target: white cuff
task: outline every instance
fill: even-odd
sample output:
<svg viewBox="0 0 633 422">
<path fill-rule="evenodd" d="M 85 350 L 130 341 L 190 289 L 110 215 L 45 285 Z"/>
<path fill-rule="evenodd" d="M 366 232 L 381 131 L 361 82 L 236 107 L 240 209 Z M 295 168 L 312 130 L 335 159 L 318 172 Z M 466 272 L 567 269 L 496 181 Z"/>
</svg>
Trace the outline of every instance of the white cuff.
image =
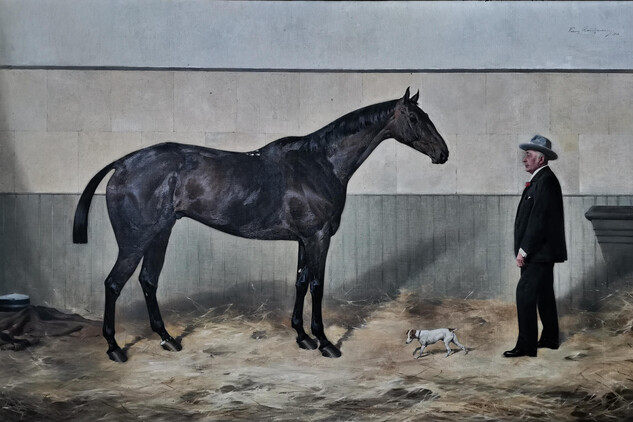
<svg viewBox="0 0 633 422">
<path fill-rule="evenodd" d="M 519 255 L 520 253 L 523 257 L 523 258 L 527 257 L 527 253 L 521 248 L 519 250 Z"/>
</svg>

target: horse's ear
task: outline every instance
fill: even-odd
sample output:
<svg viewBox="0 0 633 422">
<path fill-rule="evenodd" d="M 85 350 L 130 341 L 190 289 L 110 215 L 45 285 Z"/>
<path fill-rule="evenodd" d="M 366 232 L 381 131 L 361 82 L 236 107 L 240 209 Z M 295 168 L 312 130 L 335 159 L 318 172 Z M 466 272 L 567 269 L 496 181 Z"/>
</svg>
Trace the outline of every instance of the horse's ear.
<svg viewBox="0 0 633 422">
<path fill-rule="evenodd" d="M 407 88 L 403 98 L 405 100 L 403 101 L 408 101 L 410 96 L 410 90 L 408 86 Z"/>
<path fill-rule="evenodd" d="M 416 104 L 418 103 L 419 95 L 419 89 L 416 94 L 412 97 L 411 97 L 410 101 Z"/>
</svg>

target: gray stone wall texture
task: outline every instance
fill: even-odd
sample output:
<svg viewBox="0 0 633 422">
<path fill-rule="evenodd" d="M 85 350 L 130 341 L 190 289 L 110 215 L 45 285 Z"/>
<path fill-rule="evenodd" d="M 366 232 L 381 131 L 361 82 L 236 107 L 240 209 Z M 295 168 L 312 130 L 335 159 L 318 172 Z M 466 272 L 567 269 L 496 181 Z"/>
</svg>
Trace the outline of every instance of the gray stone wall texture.
<svg viewBox="0 0 633 422">
<path fill-rule="evenodd" d="M 401 288 L 418 289 L 430 295 L 512 300 L 518 274 L 511 252 L 512 224 L 518 198 L 528 174 L 522 170 L 519 144 L 537 133 L 550 137 L 561 159 L 551 164 L 563 186 L 570 260 L 556 269 L 556 287 L 561 307 L 588 309 L 620 284 L 608 277 L 602 253 L 584 213 L 595 204 L 632 205 L 633 82 L 630 23 L 633 11 L 629 2 L 193 2 L 0 1 L 0 294 L 20 292 L 32 295 L 33 302 L 83 312 L 100 312 L 103 305 L 103 282 L 116 257 L 116 246 L 107 217 L 102 184 L 91 208 L 88 245 L 72 245 L 70 233 L 74 208 L 87 180 L 107 163 L 133 150 L 159 142 L 172 141 L 247 152 L 282 136 L 308 134 L 342 115 L 363 106 L 400 97 L 408 86 L 421 91 L 420 106 L 429 114 L 450 148 L 450 161 L 441 166 L 390 139 L 384 142 L 352 178 L 341 230 L 333 239 L 327 267 L 326 295 L 343 300 L 372 300 L 393 295 Z M 264 302 L 290 303 L 293 294 L 297 246 L 286 242 L 246 241 L 182 220 L 174 230 L 159 288 L 160 301 L 171 304 L 237 301 L 257 306 Z M 139 306 L 143 294 L 133 278 L 121 298 L 121 304 Z"/>
</svg>

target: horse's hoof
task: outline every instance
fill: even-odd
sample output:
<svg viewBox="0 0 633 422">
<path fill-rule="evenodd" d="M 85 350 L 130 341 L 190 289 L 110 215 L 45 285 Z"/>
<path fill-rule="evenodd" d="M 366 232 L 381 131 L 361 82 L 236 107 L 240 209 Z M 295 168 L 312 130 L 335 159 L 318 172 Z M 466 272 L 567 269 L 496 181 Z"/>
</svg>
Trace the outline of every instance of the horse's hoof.
<svg viewBox="0 0 633 422">
<path fill-rule="evenodd" d="M 341 356 L 342 354 L 340 350 L 337 347 L 330 343 L 320 347 L 321 354 L 325 357 L 332 358 L 337 358 Z"/>
<path fill-rule="evenodd" d="M 126 362 L 127 361 L 127 357 L 125 353 L 122 349 L 118 348 L 114 348 L 116 349 L 110 350 L 107 353 L 110 359 L 115 362 L 122 363 Z"/>
<path fill-rule="evenodd" d="M 298 337 L 296 341 L 300 348 L 306 350 L 313 350 L 317 348 L 317 342 L 307 335 L 306 335 L 301 338 Z"/>
<path fill-rule="evenodd" d="M 180 343 L 171 337 L 169 337 L 161 341 L 161 345 L 163 349 L 169 351 L 174 352 L 181 351 L 182 347 Z"/>
</svg>

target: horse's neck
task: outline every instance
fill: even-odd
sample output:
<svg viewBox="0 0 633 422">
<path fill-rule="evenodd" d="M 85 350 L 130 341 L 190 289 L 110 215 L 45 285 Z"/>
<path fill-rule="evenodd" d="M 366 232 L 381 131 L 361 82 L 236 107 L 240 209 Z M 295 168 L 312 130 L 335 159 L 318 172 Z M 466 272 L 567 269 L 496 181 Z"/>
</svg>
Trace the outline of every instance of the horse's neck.
<svg viewBox="0 0 633 422">
<path fill-rule="evenodd" d="M 330 147 L 328 157 L 334 168 L 334 172 L 341 182 L 346 184 L 355 172 L 382 141 L 389 137 L 386 127 L 381 125 L 377 125 L 362 130 L 354 134 L 349 135 L 339 140 L 336 146 Z"/>
</svg>

